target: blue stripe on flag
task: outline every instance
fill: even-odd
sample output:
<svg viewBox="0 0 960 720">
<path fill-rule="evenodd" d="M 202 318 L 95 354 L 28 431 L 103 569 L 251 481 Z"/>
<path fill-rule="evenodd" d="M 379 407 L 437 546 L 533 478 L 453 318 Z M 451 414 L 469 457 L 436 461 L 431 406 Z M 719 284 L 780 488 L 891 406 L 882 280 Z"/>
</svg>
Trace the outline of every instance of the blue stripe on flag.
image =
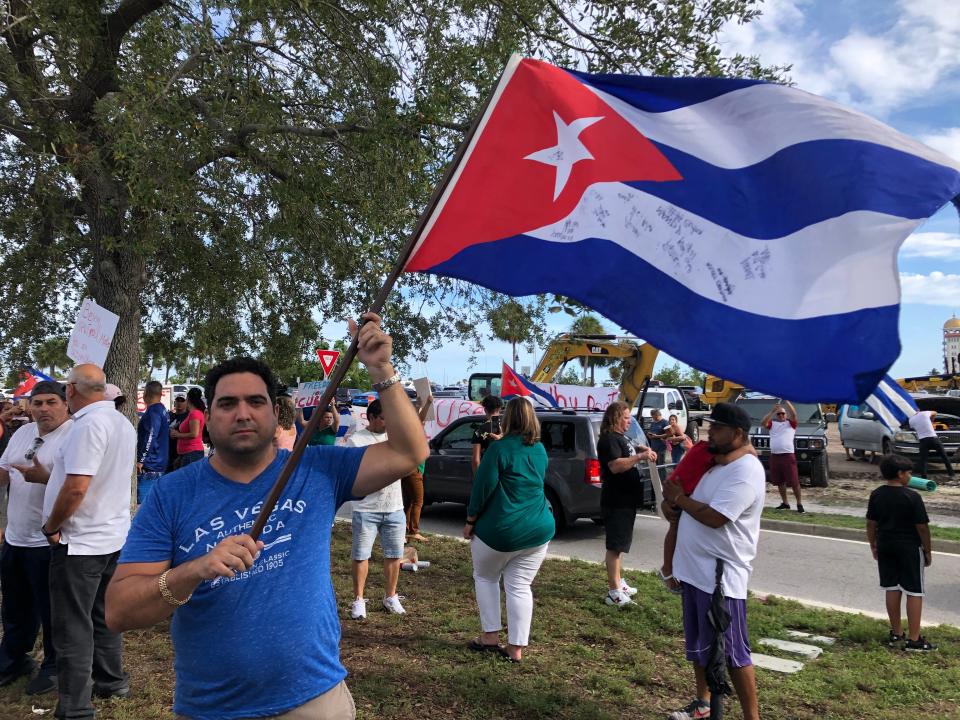
<svg viewBox="0 0 960 720">
<path fill-rule="evenodd" d="M 939 210 L 941 202 L 934 198 L 960 195 L 960 174 L 955 170 L 889 147 L 855 140 L 819 140 L 790 146 L 763 161 L 744 168 L 722 169 L 668 146 L 654 143 L 683 176 L 683 180 L 675 182 L 630 182 L 625 184 L 672 203 L 705 219 L 739 234 L 758 239 L 779 238 L 821 221 L 855 211 L 872 211 L 910 219 L 924 218 Z"/>
<path fill-rule="evenodd" d="M 695 367 L 709 367 L 714 375 L 745 382 L 753 389 L 804 402 L 859 402 L 872 391 L 901 351 L 898 335 L 899 305 L 894 305 L 799 320 L 785 320 L 747 312 L 704 298 L 620 246 L 599 238 L 567 243 L 555 243 L 522 235 L 466 248 L 449 260 L 430 269 L 433 273 L 475 281 L 482 278 L 484 286 L 515 296 L 555 291 L 562 286 L 565 294 L 580 301 L 665 352 Z M 640 296 L 648 288 L 657 308 L 672 307 L 674 312 L 637 312 L 638 305 L 649 305 Z M 743 375 L 746 368 L 754 373 L 747 379 Z"/>
<path fill-rule="evenodd" d="M 696 104 L 748 86 L 767 83 L 761 80 L 713 78 L 640 76 L 611 74 L 591 74 L 570 70 L 566 71 L 583 82 L 609 94 L 613 95 L 638 108 L 648 112 L 664 112 Z"/>
</svg>

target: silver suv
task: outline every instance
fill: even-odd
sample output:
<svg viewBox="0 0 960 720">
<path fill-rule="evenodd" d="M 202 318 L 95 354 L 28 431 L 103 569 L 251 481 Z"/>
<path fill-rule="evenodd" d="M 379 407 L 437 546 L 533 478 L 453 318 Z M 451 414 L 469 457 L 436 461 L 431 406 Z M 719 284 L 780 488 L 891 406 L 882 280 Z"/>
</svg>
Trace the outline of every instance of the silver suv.
<svg viewBox="0 0 960 720">
<path fill-rule="evenodd" d="M 578 518 L 599 518 L 601 485 L 600 466 L 596 450 L 602 413 L 568 410 L 537 413 L 541 428 L 541 440 L 548 453 L 548 466 L 545 481 L 545 493 L 559 532 Z M 440 502 L 469 503 L 472 486 L 472 434 L 483 421 L 482 415 L 457 419 L 430 441 L 431 453 L 426 461 L 424 476 L 425 504 Z M 644 508 L 654 508 L 654 495 L 648 472 L 642 469 Z M 627 435 L 635 445 L 649 445 L 644 433 L 634 418 Z"/>
</svg>

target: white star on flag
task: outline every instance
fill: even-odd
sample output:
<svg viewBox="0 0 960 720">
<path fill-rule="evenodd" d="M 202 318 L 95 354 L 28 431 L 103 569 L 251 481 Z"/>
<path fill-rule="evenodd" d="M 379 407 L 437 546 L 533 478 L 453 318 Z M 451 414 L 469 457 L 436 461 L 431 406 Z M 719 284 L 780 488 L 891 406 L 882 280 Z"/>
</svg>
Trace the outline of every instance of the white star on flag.
<svg viewBox="0 0 960 720">
<path fill-rule="evenodd" d="M 574 164 L 582 160 L 591 160 L 595 158 L 578 138 L 579 134 L 588 127 L 604 118 L 594 117 L 579 118 L 568 124 L 564 122 L 557 112 L 553 110 L 553 114 L 557 129 L 557 144 L 527 155 L 524 159 L 532 160 L 556 167 L 555 186 L 553 200 L 557 199 L 563 190 L 568 180 Z"/>
</svg>

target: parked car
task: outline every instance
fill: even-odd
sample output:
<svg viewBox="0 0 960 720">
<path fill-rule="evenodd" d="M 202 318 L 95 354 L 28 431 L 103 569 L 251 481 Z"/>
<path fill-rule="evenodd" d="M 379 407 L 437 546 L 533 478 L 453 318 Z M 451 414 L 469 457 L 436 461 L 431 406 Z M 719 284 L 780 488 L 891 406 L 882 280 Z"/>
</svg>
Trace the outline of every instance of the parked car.
<svg viewBox="0 0 960 720">
<path fill-rule="evenodd" d="M 919 409 L 923 411 L 932 410 L 937 413 L 934 423 L 934 428 L 947 454 L 952 458 L 960 447 L 960 398 L 946 396 L 928 395 L 915 395 L 914 399 Z M 918 463 L 919 457 L 919 441 L 915 432 L 907 426 L 893 433 L 892 451 L 906 456 Z M 935 462 L 932 456 L 928 462 Z M 877 421 L 877 425 L 883 425 Z"/>
<path fill-rule="evenodd" d="M 798 421 L 794 442 L 799 476 L 808 477 L 812 487 L 827 487 L 829 474 L 827 451 L 826 423 L 819 404 L 811 403 L 795 403 Z M 769 396 L 752 394 L 738 399 L 735 404 L 746 410 L 750 416 L 753 426 L 750 432 L 751 442 L 757 450 L 764 467 L 768 467 L 770 448 L 769 430 L 761 426 L 761 421 L 771 410 L 777 399 Z"/>
<path fill-rule="evenodd" d="M 352 405 L 365 407 L 369 405 L 369 403 L 378 398 L 378 392 L 372 391 L 360 391 L 351 396 Z"/>
<path fill-rule="evenodd" d="M 696 443 L 699 439 L 700 419 L 707 412 L 694 412 L 689 408 L 685 394 L 680 388 L 665 386 L 657 388 L 649 388 L 643 396 L 643 407 L 640 412 L 643 430 L 647 430 L 652 423 L 652 413 L 655 408 L 660 411 L 664 420 L 668 420 L 670 415 L 677 415 L 678 426 Z"/>
<path fill-rule="evenodd" d="M 895 431 L 886 427 L 867 405 L 845 405 L 840 408 L 839 426 L 841 442 L 845 449 L 882 454 L 893 453 L 902 454 L 915 460 L 919 459 L 919 443 L 915 433 L 907 425 Z M 925 393 L 910 393 L 920 410 L 933 410 L 937 412 L 935 429 L 947 453 L 952 455 L 960 446 L 960 397 L 936 395 Z"/>
<path fill-rule="evenodd" d="M 602 413 L 566 410 L 537 413 L 541 426 L 541 440 L 548 453 L 548 467 L 545 482 L 545 493 L 559 532 L 578 518 L 599 519 L 601 485 L 600 466 L 596 450 Z M 472 434 L 483 421 L 483 416 L 469 416 L 457 419 L 430 441 L 431 452 L 426 461 L 424 476 L 425 503 L 447 502 L 468 503 L 472 487 Z M 654 494 L 647 470 L 642 469 L 644 508 L 654 508 Z M 635 444 L 647 446 L 647 439 L 634 419 L 627 434 Z"/>
<path fill-rule="evenodd" d="M 456 385 L 448 385 L 450 386 L 445 386 L 438 390 L 432 391 L 435 398 L 446 398 L 467 399 L 467 392 L 463 387 Z"/>
</svg>

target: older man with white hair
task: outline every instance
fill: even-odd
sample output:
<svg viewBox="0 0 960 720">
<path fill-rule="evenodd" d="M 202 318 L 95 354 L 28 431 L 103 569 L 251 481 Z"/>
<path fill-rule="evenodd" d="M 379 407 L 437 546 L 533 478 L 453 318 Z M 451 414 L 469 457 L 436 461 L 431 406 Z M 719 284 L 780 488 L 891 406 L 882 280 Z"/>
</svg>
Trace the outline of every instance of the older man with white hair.
<svg viewBox="0 0 960 720">
<path fill-rule="evenodd" d="M 56 651 L 59 699 L 55 717 L 83 719 L 96 717 L 90 696 L 123 697 L 130 693 L 128 678 L 122 667 L 121 635 L 106 628 L 104 597 L 130 526 L 131 481 L 136 459 L 136 433 L 130 422 L 115 410 L 114 403 L 104 397 L 106 381 L 102 369 L 85 363 L 71 370 L 65 393 L 74 421 L 69 438 L 55 460 L 45 494 L 42 531 L 51 545 L 50 586 L 54 643 Z"/>
</svg>

